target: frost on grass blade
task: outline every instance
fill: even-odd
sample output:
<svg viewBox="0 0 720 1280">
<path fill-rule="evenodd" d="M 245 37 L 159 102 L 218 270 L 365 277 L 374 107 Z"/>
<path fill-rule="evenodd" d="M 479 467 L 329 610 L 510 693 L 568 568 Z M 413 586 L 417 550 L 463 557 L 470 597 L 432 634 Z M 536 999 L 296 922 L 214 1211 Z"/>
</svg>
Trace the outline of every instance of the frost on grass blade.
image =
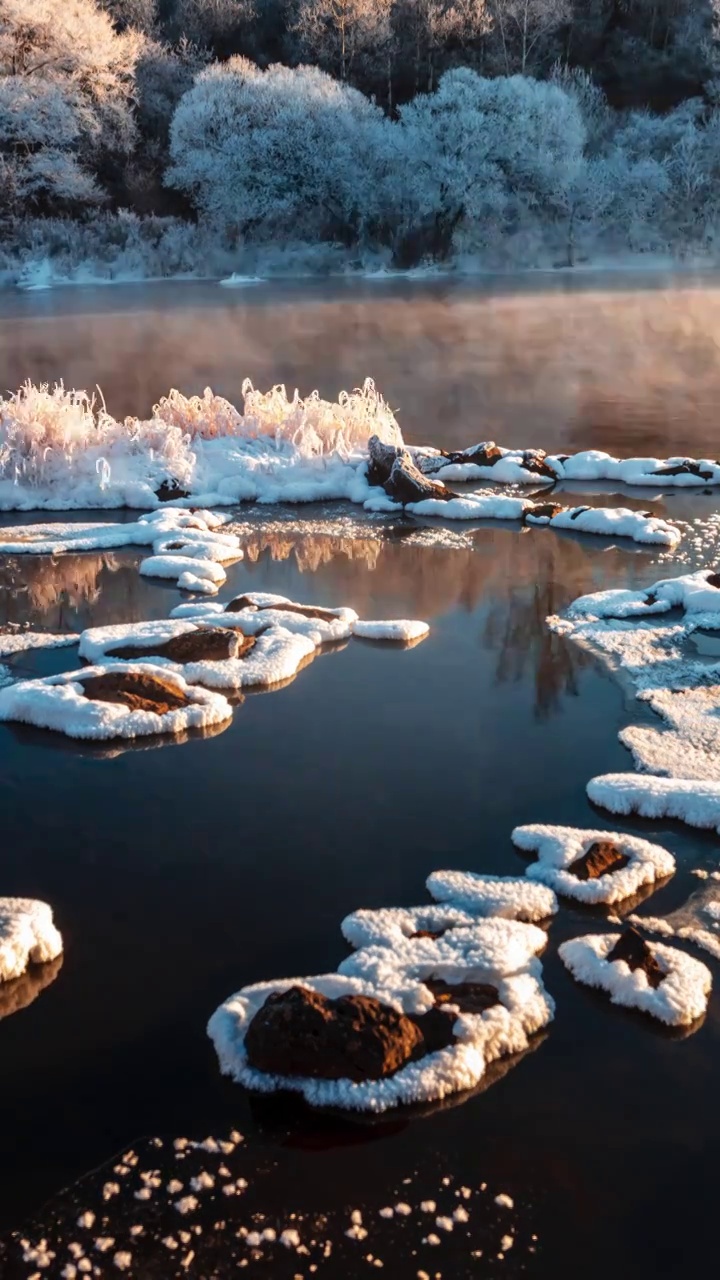
<svg viewBox="0 0 720 1280">
<path fill-rule="evenodd" d="M 0 690 L 0 721 L 17 721 L 58 731 L 74 738 L 96 740 L 139 737 L 158 734 L 173 734 L 223 723 L 232 716 L 232 708 L 222 695 L 187 683 L 180 675 L 149 664 L 127 663 L 111 663 L 36 680 L 23 681 Z M 96 682 L 113 674 L 122 689 L 126 676 L 133 676 L 141 693 L 126 700 L 124 695 Z M 159 679 L 166 686 L 157 693 Z M 94 688 L 97 696 L 89 696 Z M 142 697 L 144 689 L 150 696 Z"/>
<path fill-rule="evenodd" d="M 630 773 L 618 773 L 598 776 L 587 782 L 587 794 L 592 802 L 616 814 L 635 815 L 650 819 L 673 818 L 700 829 L 715 829 L 720 835 L 720 782 L 706 782 L 689 779 L 668 778 Z"/>
<path fill-rule="evenodd" d="M 467 872 L 442 870 L 431 873 L 426 882 L 428 890 L 433 898 L 452 907 L 466 911 L 475 916 L 490 916 L 527 921 L 543 920 L 557 912 L 558 906 L 557 899 L 553 890 L 523 877 L 507 877 Z"/>
<path fill-rule="evenodd" d="M 640 1010 L 671 1026 L 689 1026 L 705 1013 L 712 982 L 711 974 L 706 965 L 675 948 L 655 942 L 650 949 L 653 957 L 662 973 L 658 986 L 651 985 L 645 972 L 639 968 L 632 969 L 624 960 L 609 961 L 608 957 L 622 936 L 614 933 L 576 938 L 560 945 L 559 954 L 564 964 L 579 982 L 599 988 L 608 993 L 613 1003 Z"/>
<path fill-rule="evenodd" d="M 527 869 L 528 877 L 549 886 L 559 894 L 587 903 L 616 903 L 632 896 L 641 888 L 672 875 L 675 869 L 675 858 L 662 847 L 637 837 L 617 833 L 538 824 L 516 827 L 512 833 L 512 840 L 517 847 L 538 857 Z"/>
<path fill-rule="evenodd" d="M 54 924 L 52 909 L 48 904 L 37 900 L 10 897 L 0 899 L 0 983 L 15 979 L 24 974 L 30 965 L 42 965 L 54 960 L 63 952 L 62 937 Z"/>
</svg>

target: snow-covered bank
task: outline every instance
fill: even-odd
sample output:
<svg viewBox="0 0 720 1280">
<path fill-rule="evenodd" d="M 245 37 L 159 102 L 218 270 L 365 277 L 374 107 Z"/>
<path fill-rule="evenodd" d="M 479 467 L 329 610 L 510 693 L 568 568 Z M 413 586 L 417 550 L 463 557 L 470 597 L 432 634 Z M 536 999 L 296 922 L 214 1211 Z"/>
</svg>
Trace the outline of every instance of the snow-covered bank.
<svg viewBox="0 0 720 1280">
<path fill-rule="evenodd" d="M 656 486 L 720 484 L 720 465 L 681 459 L 619 459 L 588 452 L 569 457 L 552 457 L 539 450 L 506 450 L 488 441 L 451 454 L 429 448 L 405 450 L 396 419 L 370 379 L 360 389 L 329 403 L 315 393 L 303 399 L 278 386 L 263 395 L 246 382 L 242 411 L 207 389 L 203 396 L 188 398 L 174 390 L 154 406 L 151 418 L 117 421 L 86 392 L 26 385 L 20 392 L 0 401 L 0 510 L 60 510 L 129 507 L 154 510 L 165 500 L 186 508 L 227 506 L 249 501 L 266 504 L 346 500 L 378 513 L 399 510 L 451 520 L 507 519 L 549 524 L 554 527 L 671 546 L 679 540 L 679 529 L 649 512 L 539 504 L 527 499 L 484 492 L 455 495 L 444 485 L 444 479 L 492 481 L 497 485 L 555 483 L 562 479 L 603 479 Z M 400 490 L 394 480 L 393 461 L 402 457 L 421 485 Z M 73 549 L 87 549 L 85 530 L 77 529 Z M 377 465 L 375 446 L 387 468 Z"/>
<path fill-rule="evenodd" d="M 57 958 L 63 951 L 62 938 L 53 921 L 53 912 L 49 905 L 38 900 L 8 897 L 0 899 L 0 983 L 18 978 L 32 965 L 44 964 Z"/>
</svg>

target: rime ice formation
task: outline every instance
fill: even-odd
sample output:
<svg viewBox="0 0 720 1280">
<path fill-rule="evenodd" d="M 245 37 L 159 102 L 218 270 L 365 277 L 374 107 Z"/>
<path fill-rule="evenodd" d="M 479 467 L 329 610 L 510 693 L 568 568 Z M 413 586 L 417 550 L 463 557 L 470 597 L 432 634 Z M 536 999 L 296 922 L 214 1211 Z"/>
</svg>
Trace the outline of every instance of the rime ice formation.
<svg viewBox="0 0 720 1280">
<path fill-rule="evenodd" d="M 151 419 L 116 421 L 84 392 L 28 385 L 0 402 L 0 510 L 118 508 L 155 508 L 167 498 L 186 506 L 228 506 L 244 501 L 297 503 L 343 499 L 367 505 L 370 510 L 394 510 L 397 496 L 415 513 L 451 519 L 532 518 L 533 502 L 484 494 L 453 497 L 444 483 L 489 480 L 499 485 L 553 483 L 561 479 L 605 479 L 629 484 L 690 486 L 720 483 L 719 464 L 678 458 L 619 460 L 591 450 L 571 457 L 549 457 L 541 450 L 507 450 L 488 442 L 449 455 L 433 449 L 405 449 L 398 423 L 370 380 L 362 388 L 328 403 L 316 395 L 289 398 L 281 386 L 265 394 L 244 383 L 242 412 L 208 389 L 202 397 L 187 398 L 174 390 L 155 406 Z M 574 507 L 549 518 L 552 525 L 670 545 L 678 540 L 679 532 L 671 523 L 631 511 L 586 511 Z M 393 467 L 403 467 L 420 481 L 401 485 L 392 480 Z"/>
<path fill-rule="evenodd" d="M 172 734 L 222 723 L 232 716 L 232 708 L 223 695 L 197 686 L 191 686 L 179 674 L 142 663 L 111 663 L 36 680 L 21 681 L 0 690 L 0 721 L 17 721 L 58 731 L 74 738 L 96 740 L 139 737 L 158 734 Z M 130 674 L 154 679 L 160 676 L 170 686 L 176 705 L 164 710 L 136 709 L 119 700 L 105 700 L 85 695 L 85 682 L 113 673 L 123 676 Z"/>
<path fill-rule="evenodd" d="M 513 843 L 525 852 L 537 854 L 537 860 L 527 867 L 527 878 L 549 886 L 559 894 L 587 903 L 615 903 L 632 896 L 641 888 L 672 875 L 675 869 L 675 858 L 662 847 L 637 837 L 612 832 L 543 825 L 526 825 L 515 828 L 512 834 Z M 589 850 L 602 844 L 612 846 L 619 856 L 617 868 L 602 874 L 583 874 L 587 869 L 578 865 Z"/>
<path fill-rule="evenodd" d="M 52 907 L 38 900 L 8 897 L 0 899 L 0 983 L 18 978 L 32 965 L 44 964 L 57 958 L 63 951 L 62 938 L 53 921 Z"/>
<path fill-rule="evenodd" d="M 427 881 L 427 888 L 433 898 L 456 909 L 481 917 L 501 917 L 526 921 L 543 920 L 555 914 L 558 908 L 557 899 L 552 889 L 533 882 L 525 877 L 508 877 L 467 872 L 441 870 L 431 873 Z"/>
<path fill-rule="evenodd" d="M 577 938 L 560 945 L 559 954 L 564 964 L 578 981 L 607 992 L 612 1002 L 650 1014 L 670 1026 L 690 1025 L 703 1015 L 707 1007 L 712 978 L 707 966 L 676 948 L 654 943 L 651 948 L 652 956 L 666 976 L 654 987 L 641 969 L 632 969 L 622 960 L 610 961 L 608 957 L 619 940 L 620 934 L 601 934 Z"/>
<path fill-rule="evenodd" d="M 620 731 L 620 740 L 629 749 L 638 772 L 592 778 L 587 788 L 590 799 L 615 813 L 658 818 L 671 816 L 696 827 L 718 827 L 720 823 L 720 735 L 718 713 L 720 702 L 720 663 L 702 659 L 691 646 L 698 632 L 715 632 L 720 626 L 720 576 L 708 569 L 658 581 L 643 591 L 615 590 L 586 595 L 573 602 L 563 619 L 549 618 L 549 626 L 602 658 L 634 691 L 639 703 L 654 713 L 657 721 L 630 725 Z"/>
</svg>

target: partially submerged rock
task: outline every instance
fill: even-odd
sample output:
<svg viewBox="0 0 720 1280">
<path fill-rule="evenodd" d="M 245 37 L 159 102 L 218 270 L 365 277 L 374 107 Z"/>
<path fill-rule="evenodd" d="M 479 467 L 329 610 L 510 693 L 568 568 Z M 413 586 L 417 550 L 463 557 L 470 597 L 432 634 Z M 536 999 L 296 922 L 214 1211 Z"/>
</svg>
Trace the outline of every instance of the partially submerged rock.
<svg viewBox="0 0 720 1280">
<path fill-rule="evenodd" d="M 176 479 L 165 479 L 156 491 L 155 489 L 155 495 L 160 503 L 168 503 L 190 497 L 190 492 L 182 488 Z"/>
<path fill-rule="evenodd" d="M 120 659 L 141 660 L 151 657 L 162 657 L 181 664 L 204 661 L 222 661 L 229 658 L 239 658 L 252 649 L 255 643 L 255 636 L 244 636 L 241 632 L 219 627 L 199 627 L 193 630 L 150 645 L 129 644 L 107 650 L 107 657 Z"/>
<path fill-rule="evenodd" d="M 345 995 L 333 1000 L 304 986 L 294 986 L 283 992 L 270 994 L 248 1026 L 245 1043 L 248 1061 L 255 1069 L 274 1075 L 359 1081 L 380 1079 L 391 1074 L 424 1051 L 424 1038 L 416 1022 L 377 999 L 362 995 Z"/>
<path fill-rule="evenodd" d="M 447 501 L 457 496 L 446 485 L 423 474 L 415 464 L 409 452 L 403 450 L 395 459 L 389 477 L 384 484 L 385 492 L 391 499 L 404 505 L 432 498 Z"/>
<path fill-rule="evenodd" d="M 260 612 L 271 610 L 292 613 L 312 619 L 330 622 L 336 622 L 338 618 L 338 611 L 310 605 L 301 605 L 289 601 L 264 605 L 258 605 L 249 595 L 242 595 L 235 598 L 226 605 L 225 612 L 233 613 L 248 609 Z"/>
<path fill-rule="evenodd" d="M 584 881 L 597 879 L 603 875 L 615 872 L 627 866 L 631 859 L 620 850 L 614 842 L 607 840 L 597 840 L 592 842 L 585 852 L 567 867 L 567 871 L 578 879 Z"/>
<path fill-rule="evenodd" d="M 368 456 L 367 475 L 368 483 L 372 486 L 383 486 L 389 478 L 394 463 L 399 454 L 400 450 L 394 446 L 383 443 L 378 436 L 372 435 L 368 442 Z"/>
<path fill-rule="evenodd" d="M 491 984 L 468 981 L 449 983 L 439 978 L 427 978 L 424 983 L 434 995 L 436 1006 L 447 1004 L 457 1005 L 461 1013 L 478 1015 L 499 1003 L 499 993 L 497 988 Z"/>
<path fill-rule="evenodd" d="M 654 474 L 660 476 L 677 476 L 683 474 L 690 474 L 698 477 L 705 481 L 709 481 L 713 479 L 713 472 L 694 459 L 686 458 L 671 465 L 667 465 L 657 468 Z"/>
<path fill-rule="evenodd" d="M 607 957 L 608 962 L 624 961 L 633 972 L 639 969 L 645 972 L 650 986 L 657 988 L 666 976 L 665 971 L 660 967 L 649 946 L 635 928 L 630 926 L 623 931 Z"/>
<path fill-rule="evenodd" d="M 162 716 L 170 711 L 186 707 L 189 701 L 178 689 L 177 685 L 159 675 L 135 671 L 111 671 L 78 680 L 87 699 L 123 704 L 133 711 L 149 711 Z"/>
<path fill-rule="evenodd" d="M 528 518 L 535 520 L 545 519 L 551 520 L 564 510 L 563 505 L 559 503 L 550 502 L 533 504 L 528 506 L 523 515 L 523 522 L 527 522 Z"/>
</svg>

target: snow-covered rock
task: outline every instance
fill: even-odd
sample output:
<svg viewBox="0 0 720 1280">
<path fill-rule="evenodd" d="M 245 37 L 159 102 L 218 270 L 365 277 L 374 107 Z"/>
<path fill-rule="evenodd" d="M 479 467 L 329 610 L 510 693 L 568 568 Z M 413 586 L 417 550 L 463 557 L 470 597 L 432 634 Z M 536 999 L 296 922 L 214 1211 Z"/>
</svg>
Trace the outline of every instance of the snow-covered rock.
<svg viewBox="0 0 720 1280">
<path fill-rule="evenodd" d="M 587 903 L 615 903 L 632 896 L 644 886 L 672 875 L 675 869 L 675 858 L 662 847 L 637 837 L 618 833 L 539 824 L 516 827 L 512 833 L 513 843 L 525 852 L 537 855 L 537 860 L 527 867 L 527 877 L 549 886 L 559 894 Z M 625 866 L 594 878 L 581 879 L 569 869 L 597 842 L 610 842 L 627 861 Z"/>
<path fill-rule="evenodd" d="M 609 961 L 608 957 L 621 936 L 614 933 L 580 937 L 561 944 L 558 955 L 577 981 L 606 991 L 613 1003 L 640 1010 L 653 1016 L 670 1026 L 690 1025 L 703 1015 L 707 1007 L 712 978 L 707 966 L 676 948 L 657 943 L 651 944 L 652 955 L 666 975 L 655 988 L 642 969 L 631 969 L 623 960 Z"/>
<path fill-rule="evenodd" d="M 0 899 L 0 983 L 18 978 L 32 965 L 44 964 L 57 958 L 63 951 L 62 938 L 54 923 L 52 908 L 41 900 L 7 897 Z"/>
</svg>

